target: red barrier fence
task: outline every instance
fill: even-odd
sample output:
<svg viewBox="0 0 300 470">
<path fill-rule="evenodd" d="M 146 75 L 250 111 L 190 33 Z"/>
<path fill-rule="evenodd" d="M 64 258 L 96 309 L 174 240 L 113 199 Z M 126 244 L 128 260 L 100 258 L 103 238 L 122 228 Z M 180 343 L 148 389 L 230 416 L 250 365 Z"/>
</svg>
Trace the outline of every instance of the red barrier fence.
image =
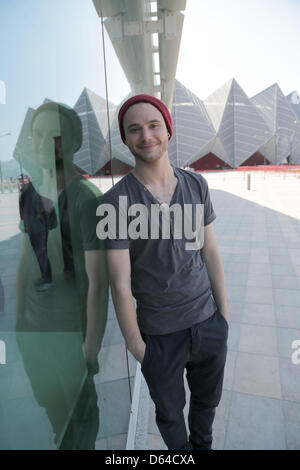
<svg viewBox="0 0 300 470">
<path fill-rule="evenodd" d="M 237 168 L 236 170 L 239 171 L 274 171 L 279 172 L 294 171 L 299 172 L 300 170 L 300 165 L 292 165 L 285 164 L 281 165 L 271 165 L 251 166 L 242 166 Z"/>
</svg>

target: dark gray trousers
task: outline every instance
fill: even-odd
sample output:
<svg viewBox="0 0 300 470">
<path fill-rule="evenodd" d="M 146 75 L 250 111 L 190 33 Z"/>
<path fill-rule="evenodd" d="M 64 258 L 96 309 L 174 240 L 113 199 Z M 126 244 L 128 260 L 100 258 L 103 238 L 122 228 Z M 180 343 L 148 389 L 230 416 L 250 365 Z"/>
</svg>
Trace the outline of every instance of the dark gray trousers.
<svg viewBox="0 0 300 470">
<path fill-rule="evenodd" d="M 142 372 L 149 388 L 150 395 L 154 402 L 156 411 L 156 422 L 165 443 L 170 450 L 193 449 L 211 449 L 212 441 L 212 426 L 215 415 L 215 410 L 221 399 L 224 372 L 227 350 L 228 324 L 218 309 L 210 318 L 187 329 L 166 335 L 143 335 L 146 343 L 145 357 L 142 363 Z M 185 368 L 187 379 L 191 394 L 188 420 L 190 434 L 188 438 L 183 412 L 186 401 L 184 385 L 184 372 Z"/>
</svg>

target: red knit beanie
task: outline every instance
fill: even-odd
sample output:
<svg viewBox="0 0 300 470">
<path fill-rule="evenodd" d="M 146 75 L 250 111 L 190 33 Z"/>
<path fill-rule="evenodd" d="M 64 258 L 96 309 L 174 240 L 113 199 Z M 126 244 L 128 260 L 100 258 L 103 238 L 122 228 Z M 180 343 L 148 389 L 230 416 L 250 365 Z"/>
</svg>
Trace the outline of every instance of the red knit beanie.
<svg viewBox="0 0 300 470">
<path fill-rule="evenodd" d="M 125 101 L 121 107 L 118 114 L 119 128 L 121 136 L 122 141 L 125 143 L 126 140 L 123 125 L 123 119 L 126 112 L 131 106 L 137 103 L 143 102 L 148 103 L 156 107 L 161 113 L 165 121 L 166 126 L 169 134 L 170 134 L 169 140 L 171 139 L 173 131 L 172 119 L 169 111 L 165 104 L 160 100 L 153 96 L 145 94 L 140 94 L 132 97 Z"/>
</svg>

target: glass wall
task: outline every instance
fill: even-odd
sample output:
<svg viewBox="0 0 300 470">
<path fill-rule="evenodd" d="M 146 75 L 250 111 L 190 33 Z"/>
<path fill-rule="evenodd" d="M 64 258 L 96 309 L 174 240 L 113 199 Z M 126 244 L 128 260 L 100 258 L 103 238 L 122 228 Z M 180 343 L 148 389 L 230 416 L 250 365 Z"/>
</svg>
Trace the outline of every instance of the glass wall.
<svg viewBox="0 0 300 470">
<path fill-rule="evenodd" d="M 116 112 L 118 105 L 131 91 L 92 2 L 85 0 L 17 0 L 13 2 L 1 2 L 0 15 L 4 26 L 0 32 L 3 62 L 0 97 L 0 384 L 0 449 L 124 449 L 126 445 L 136 361 L 127 351 L 116 318 L 109 290 L 105 248 L 96 235 L 97 211 L 102 196 L 131 166 L 117 159 L 118 149 L 113 147 L 116 130 Z"/>
</svg>

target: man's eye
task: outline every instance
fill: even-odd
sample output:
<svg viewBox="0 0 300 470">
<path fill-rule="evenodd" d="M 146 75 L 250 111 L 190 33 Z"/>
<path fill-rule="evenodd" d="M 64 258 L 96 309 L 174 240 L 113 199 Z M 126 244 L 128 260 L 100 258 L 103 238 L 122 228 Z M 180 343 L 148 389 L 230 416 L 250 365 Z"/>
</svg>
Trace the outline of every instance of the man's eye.
<svg viewBox="0 0 300 470">
<path fill-rule="evenodd" d="M 133 133 L 138 131 L 138 129 L 136 128 L 131 128 L 130 131 L 131 132 Z"/>
</svg>

